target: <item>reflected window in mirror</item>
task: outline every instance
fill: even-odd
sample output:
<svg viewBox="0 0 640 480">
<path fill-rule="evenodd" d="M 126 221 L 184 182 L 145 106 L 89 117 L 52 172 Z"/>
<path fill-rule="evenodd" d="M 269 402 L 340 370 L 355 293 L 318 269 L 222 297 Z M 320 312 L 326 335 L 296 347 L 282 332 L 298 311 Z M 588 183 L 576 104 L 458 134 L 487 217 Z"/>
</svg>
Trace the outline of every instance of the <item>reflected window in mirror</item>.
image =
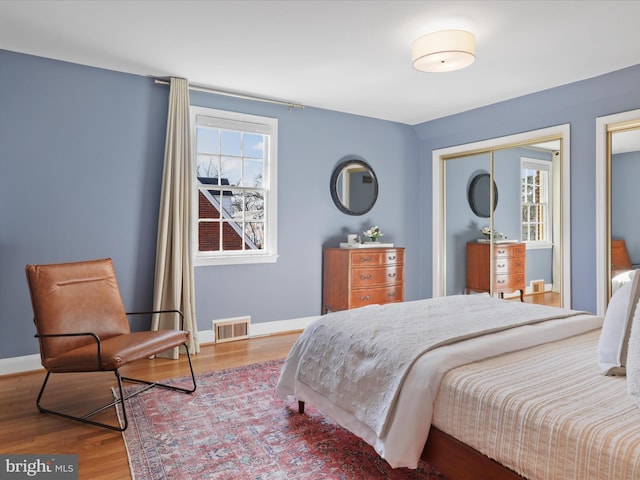
<svg viewBox="0 0 640 480">
<path fill-rule="evenodd" d="M 551 218 L 550 199 L 551 177 L 551 162 L 542 160 L 521 157 L 521 240 L 530 245 L 546 245 L 551 243 Z"/>
<path fill-rule="evenodd" d="M 347 157 L 337 165 L 332 174 L 330 184 L 331 197 L 337 208 L 344 213 L 351 215 L 362 215 L 370 211 L 375 204 L 378 194 L 378 182 L 374 172 L 370 165 L 363 160 L 357 157 Z"/>
</svg>

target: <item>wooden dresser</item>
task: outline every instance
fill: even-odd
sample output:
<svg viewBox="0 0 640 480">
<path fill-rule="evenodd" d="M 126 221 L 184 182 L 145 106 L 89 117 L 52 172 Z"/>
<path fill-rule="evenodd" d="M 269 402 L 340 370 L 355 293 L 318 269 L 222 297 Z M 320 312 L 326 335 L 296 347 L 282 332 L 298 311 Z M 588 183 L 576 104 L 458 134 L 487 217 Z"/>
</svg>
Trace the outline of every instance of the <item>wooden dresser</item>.
<svg viewBox="0 0 640 480">
<path fill-rule="evenodd" d="M 404 301 L 404 248 L 361 248 L 357 249 L 325 248 L 323 252 L 323 297 L 322 312 L 345 310 L 372 304 L 381 304 Z"/>
<path fill-rule="evenodd" d="M 526 247 L 524 243 L 506 243 L 493 246 L 494 252 L 494 272 L 495 278 L 493 288 L 493 293 L 499 293 L 501 298 L 507 293 L 520 290 L 520 298 L 523 302 L 526 279 Z M 466 252 L 466 292 L 468 295 L 471 291 L 490 292 L 490 243 L 468 242 Z"/>
</svg>

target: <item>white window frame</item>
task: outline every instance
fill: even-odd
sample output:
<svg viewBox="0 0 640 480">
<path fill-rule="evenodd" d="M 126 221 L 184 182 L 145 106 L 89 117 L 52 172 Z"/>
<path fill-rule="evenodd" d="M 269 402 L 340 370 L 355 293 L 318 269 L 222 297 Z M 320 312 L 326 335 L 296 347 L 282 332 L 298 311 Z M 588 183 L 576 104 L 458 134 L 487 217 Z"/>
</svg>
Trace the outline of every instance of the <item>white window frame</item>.
<svg viewBox="0 0 640 480">
<path fill-rule="evenodd" d="M 520 198 L 520 231 L 521 241 L 525 244 L 528 249 L 543 248 L 551 248 L 553 244 L 552 241 L 552 226 L 553 208 L 551 202 L 552 197 L 551 193 L 551 189 L 553 185 L 552 178 L 552 162 L 533 158 L 521 157 L 520 162 L 520 181 L 522 187 L 522 171 L 525 169 L 543 170 L 547 172 L 547 181 L 543 192 L 546 197 L 546 215 L 543 223 L 546 234 L 546 240 L 542 241 L 531 241 L 522 239 L 522 228 L 523 224 L 522 217 L 522 210 L 523 202 L 521 193 Z"/>
<path fill-rule="evenodd" d="M 277 156 L 278 122 L 276 118 L 258 116 L 197 106 L 191 106 L 190 111 L 193 181 L 192 188 L 193 202 L 191 227 L 192 247 L 192 257 L 194 266 L 271 263 L 275 263 L 278 257 L 277 248 Z M 265 190 L 265 212 L 265 248 L 261 250 L 223 251 L 199 251 L 198 232 L 199 211 L 198 206 L 198 193 L 196 136 L 199 116 L 201 122 L 206 119 L 206 124 L 215 127 L 269 135 L 268 147 L 265 153 L 265 165 L 263 183 Z"/>
</svg>

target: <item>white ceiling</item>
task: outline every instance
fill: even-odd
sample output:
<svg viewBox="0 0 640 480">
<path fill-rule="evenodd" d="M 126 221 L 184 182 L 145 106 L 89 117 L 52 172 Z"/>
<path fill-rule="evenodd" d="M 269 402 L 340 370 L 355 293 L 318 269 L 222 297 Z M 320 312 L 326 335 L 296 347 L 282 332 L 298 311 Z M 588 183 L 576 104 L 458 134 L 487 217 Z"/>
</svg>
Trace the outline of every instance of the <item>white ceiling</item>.
<svg viewBox="0 0 640 480">
<path fill-rule="evenodd" d="M 640 63 L 640 1 L 406 1 L 400 0 L 170 1 L 58 1 L 0 0 L 0 49 L 9 50 L 142 75 L 187 77 L 192 84 L 294 102 L 309 106 L 414 124 L 599 75 Z M 457 72 L 430 74 L 415 71 L 410 64 L 411 43 L 420 35 L 446 28 L 463 28 L 475 33 L 477 40 L 477 60 L 470 67 Z"/>
</svg>

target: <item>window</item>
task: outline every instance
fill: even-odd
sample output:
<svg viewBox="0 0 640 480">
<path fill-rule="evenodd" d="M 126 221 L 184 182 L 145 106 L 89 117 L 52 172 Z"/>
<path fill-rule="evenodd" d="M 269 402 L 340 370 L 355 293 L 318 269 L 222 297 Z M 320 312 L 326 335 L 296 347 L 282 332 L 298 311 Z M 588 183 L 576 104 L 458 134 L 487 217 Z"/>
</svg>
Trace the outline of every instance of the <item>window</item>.
<svg viewBox="0 0 640 480">
<path fill-rule="evenodd" d="M 521 239 L 530 246 L 546 246 L 551 244 L 551 222 L 550 193 L 551 161 L 521 158 Z"/>
<path fill-rule="evenodd" d="M 276 169 L 277 119 L 249 115 L 198 107 L 191 107 L 191 118 L 195 175 L 194 182 L 194 193 L 197 197 L 194 208 L 194 265 L 275 262 L 277 257 L 276 240 Z"/>
</svg>

